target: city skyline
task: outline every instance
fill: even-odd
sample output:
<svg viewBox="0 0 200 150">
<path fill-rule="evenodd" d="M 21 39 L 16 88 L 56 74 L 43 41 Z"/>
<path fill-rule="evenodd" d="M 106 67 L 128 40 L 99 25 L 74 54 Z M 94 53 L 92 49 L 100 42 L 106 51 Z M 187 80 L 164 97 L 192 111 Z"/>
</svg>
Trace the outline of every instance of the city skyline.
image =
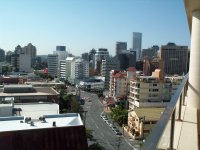
<svg viewBox="0 0 200 150">
<path fill-rule="evenodd" d="M 32 1 L 27 1 L 23 0 L 19 2 L 15 1 L 4 1 L 0 2 L 0 7 L 1 11 L 0 16 L 2 20 L 0 31 L 0 47 L 6 51 L 13 50 L 18 44 L 24 46 L 31 42 L 35 47 L 36 45 L 38 55 L 47 54 L 52 54 L 56 49 L 57 44 L 66 46 L 66 50 L 75 55 L 79 55 L 84 52 L 87 52 L 93 48 L 107 48 L 111 55 L 115 55 L 115 45 L 117 41 L 123 42 L 127 42 L 127 47 L 128 49 L 132 47 L 132 32 L 141 32 L 143 36 L 142 41 L 142 49 L 150 47 L 153 45 L 164 45 L 170 42 L 174 42 L 178 45 L 186 45 L 190 47 L 190 37 L 186 15 L 183 1 L 177 0 L 162 1 L 158 0 L 145 0 L 141 1 L 137 0 L 133 1 L 129 0 L 125 1 L 115 0 L 90 1 L 86 2 L 81 0 L 73 1 L 66 1 L 62 0 L 56 1 L 51 0 L 47 2 L 38 0 Z"/>
</svg>

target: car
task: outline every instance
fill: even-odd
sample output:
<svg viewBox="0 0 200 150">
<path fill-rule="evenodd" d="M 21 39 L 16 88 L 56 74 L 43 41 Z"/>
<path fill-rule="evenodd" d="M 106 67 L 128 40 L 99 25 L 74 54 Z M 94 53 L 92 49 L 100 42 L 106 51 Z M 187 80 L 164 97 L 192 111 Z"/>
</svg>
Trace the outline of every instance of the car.
<svg viewBox="0 0 200 150">
<path fill-rule="evenodd" d="M 110 125 L 112 123 L 108 120 L 106 121 L 105 121 L 107 125 Z"/>
<path fill-rule="evenodd" d="M 107 120 L 108 122 L 108 118 L 106 117 L 102 119 L 106 122 Z"/>
<path fill-rule="evenodd" d="M 113 126 L 111 127 L 113 131 L 117 129 L 115 126 Z"/>
<path fill-rule="evenodd" d="M 115 131 L 114 129 L 114 133 L 117 135 L 122 135 L 122 134 L 117 128 Z"/>
<path fill-rule="evenodd" d="M 111 124 L 110 122 L 109 127 L 112 128 L 113 126 L 112 122 Z"/>
<path fill-rule="evenodd" d="M 103 114 L 100 115 L 101 118 L 105 118 L 107 116 Z"/>
</svg>

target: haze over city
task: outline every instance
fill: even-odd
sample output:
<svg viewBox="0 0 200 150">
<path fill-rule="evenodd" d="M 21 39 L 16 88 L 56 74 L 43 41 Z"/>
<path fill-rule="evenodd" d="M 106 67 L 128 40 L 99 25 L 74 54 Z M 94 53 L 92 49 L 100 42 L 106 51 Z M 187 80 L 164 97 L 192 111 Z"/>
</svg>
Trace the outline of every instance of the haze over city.
<svg viewBox="0 0 200 150">
<path fill-rule="evenodd" d="M 147 48 L 153 45 L 163 45 L 169 42 L 174 42 L 180 45 L 190 45 L 190 38 L 184 4 L 183 0 L 152 0 L 128 0 L 124 1 L 120 0 L 82 1 L 84 0 L 68 1 L 62 0 L 56 1 L 52 0 L 44 1 L 37 0 L 31 1 L 22 0 L 20 1 L 0 1 L 0 15 L 1 21 L 0 36 L 0 47 L 6 51 L 11 50 L 12 52 L 18 44 L 24 46 L 31 43 L 37 47 L 37 54 L 48 54 L 55 50 L 56 45 L 65 45 L 68 51 L 76 56 L 93 48 L 107 48 L 111 55 L 115 55 L 115 43 L 119 41 L 128 42 L 128 48 L 132 48 L 132 32 L 140 32 L 143 34 L 142 43 L 142 48 Z"/>
</svg>

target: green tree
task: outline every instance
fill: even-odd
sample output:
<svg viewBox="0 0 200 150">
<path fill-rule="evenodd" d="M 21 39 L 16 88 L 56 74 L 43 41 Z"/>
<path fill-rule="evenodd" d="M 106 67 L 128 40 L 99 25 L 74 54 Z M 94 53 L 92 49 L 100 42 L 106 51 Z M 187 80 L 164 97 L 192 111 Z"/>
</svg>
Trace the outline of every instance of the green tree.
<svg viewBox="0 0 200 150">
<path fill-rule="evenodd" d="M 103 148 L 99 143 L 93 143 L 95 144 L 91 144 L 88 148 L 88 150 L 105 150 L 104 146 Z"/>
<path fill-rule="evenodd" d="M 86 135 L 87 139 L 89 139 L 91 141 L 95 141 L 95 140 L 92 134 L 93 130 L 89 129 L 86 129 Z"/>
<path fill-rule="evenodd" d="M 73 97 L 70 104 L 70 109 L 71 107 L 70 112 L 77 113 L 78 113 L 82 114 L 83 108 L 81 107 L 79 102 L 78 99 L 77 99 L 74 97 Z"/>
<path fill-rule="evenodd" d="M 128 110 L 123 108 L 124 107 L 120 105 L 112 109 L 111 114 L 112 119 L 118 123 L 120 125 L 127 123 L 128 117 Z"/>
</svg>

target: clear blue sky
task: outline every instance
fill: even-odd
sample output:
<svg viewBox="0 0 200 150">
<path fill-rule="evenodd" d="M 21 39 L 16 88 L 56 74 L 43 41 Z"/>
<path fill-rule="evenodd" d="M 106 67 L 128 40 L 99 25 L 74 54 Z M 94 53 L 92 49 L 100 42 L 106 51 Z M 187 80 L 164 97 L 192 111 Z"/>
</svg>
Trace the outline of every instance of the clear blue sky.
<svg viewBox="0 0 200 150">
<path fill-rule="evenodd" d="M 87 52 L 93 48 L 108 48 L 111 55 L 115 54 L 115 45 L 116 41 L 123 41 L 128 43 L 128 48 L 132 48 L 132 32 L 143 32 L 142 48 L 147 48 L 156 44 L 160 46 L 165 44 L 168 42 L 174 42 L 181 45 L 190 45 L 190 35 L 183 0 L 0 0 L 0 47 L 6 51 L 13 50 L 19 43 L 22 47 L 30 43 L 31 43 L 37 47 L 37 54 L 51 54 L 55 49 L 56 45 L 65 45 L 70 52 L 76 55 L 79 55 L 84 52 Z"/>
</svg>

